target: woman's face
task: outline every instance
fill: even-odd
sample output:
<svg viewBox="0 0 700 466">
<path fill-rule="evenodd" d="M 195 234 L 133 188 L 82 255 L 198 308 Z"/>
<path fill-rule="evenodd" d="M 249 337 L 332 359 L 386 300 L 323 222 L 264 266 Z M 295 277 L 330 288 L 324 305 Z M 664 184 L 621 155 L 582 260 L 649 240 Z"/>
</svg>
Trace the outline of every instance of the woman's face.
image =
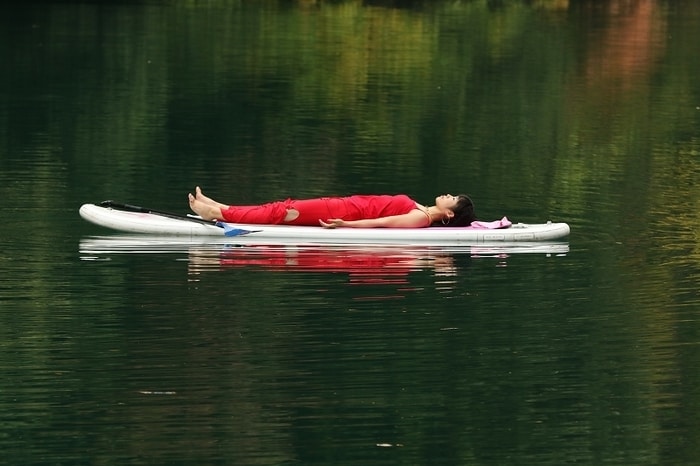
<svg viewBox="0 0 700 466">
<path fill-rule="evenodd" d="M 453 210 L 456 206 L 458 202 L 458 197 L 448 194 L 443 195 L 439 196 L 435 199 L 435 204 L 439 209 L 444 210 L 446 209 Z"/>
</svg>

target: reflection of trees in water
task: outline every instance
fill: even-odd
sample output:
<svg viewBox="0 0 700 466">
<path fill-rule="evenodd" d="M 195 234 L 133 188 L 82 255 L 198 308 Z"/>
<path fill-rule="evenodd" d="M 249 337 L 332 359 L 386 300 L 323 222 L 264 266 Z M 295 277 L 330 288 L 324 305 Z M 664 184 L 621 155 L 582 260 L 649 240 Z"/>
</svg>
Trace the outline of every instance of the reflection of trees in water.
<svg viewBox="0 0 700 466">
<path fill-rule="evenodd" d="M 587 3 L 587 8 L 590 13 L 588 17 L 590 22 L 588 52 L 585 65 L 585 76 L 590 83 L 597 83 L 601 81 L 615 80 L 621 88 L 628 90 L 639 81 L 646 81 L 664 51 L 666 25 L 659 4 L 651 0 L 621 0 L 617 1 Z M 617 87 L 612 87 L 613 92 L 618 91 Z M 602 24 L 595 24 L 598 20 Z"/>
</svg>

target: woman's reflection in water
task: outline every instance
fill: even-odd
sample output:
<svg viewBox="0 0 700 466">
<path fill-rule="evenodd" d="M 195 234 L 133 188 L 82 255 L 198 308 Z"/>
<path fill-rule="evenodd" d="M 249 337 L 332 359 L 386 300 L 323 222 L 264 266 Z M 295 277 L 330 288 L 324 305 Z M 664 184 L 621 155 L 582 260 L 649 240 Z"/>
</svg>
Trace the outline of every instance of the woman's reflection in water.
<svg viewBox="0 0 700 466">
<path fill-rule="evenodd" d="M 200 281 L 202 273 L 248 267 L 257 267 L 269 271 L 286 272 L 343 273 L 348 275 L 348 285 L 394 285 L 405 291 L 410 284 L 409 277 L 418 272 L 432 271 L 438 289 L 445 290 L 455 286 L 457 274 L 470 262 L 470 253 L 447 252 L 429 248 L 421 249 L 383 248 L 346 249 L 336 248 L 308 247 L 256 246 L 252 247 L 228 247 L 222 251 L 202 250 L 192 249 L 189 253 L 189 273 L 191 281 Z"/>
</svg>

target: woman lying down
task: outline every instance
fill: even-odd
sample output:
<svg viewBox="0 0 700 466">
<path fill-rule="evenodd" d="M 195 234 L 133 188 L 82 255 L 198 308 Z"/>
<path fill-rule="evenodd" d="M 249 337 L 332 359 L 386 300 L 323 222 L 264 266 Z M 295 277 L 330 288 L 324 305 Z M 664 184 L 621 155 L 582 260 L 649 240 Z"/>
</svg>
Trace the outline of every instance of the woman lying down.
<svg viewBox="0 0 700 466">
<path fill-rule="evenodd" d="M 321 226 L 327 228 L 347 227 L 354 228 L 418 228 L 434 226 L 468 226 L 476 219 L 472 200 L 466 195 L 455 196 L 447 194 L 436 197 L 434 205 L 425 207 L 405 195 L 355 195 L 344 197 L 327 197 L 307 199 L 289 199 L 257 205 L 238 206 L 222 204 L 204 195 L 200 187 L 196 187 L 195 194 L 188 193 L 190 208 L 198 215 L 207 220 L 220 220 L 233 223 L 258 224 L 279 224 L 303 226 Z"/>
</svg>

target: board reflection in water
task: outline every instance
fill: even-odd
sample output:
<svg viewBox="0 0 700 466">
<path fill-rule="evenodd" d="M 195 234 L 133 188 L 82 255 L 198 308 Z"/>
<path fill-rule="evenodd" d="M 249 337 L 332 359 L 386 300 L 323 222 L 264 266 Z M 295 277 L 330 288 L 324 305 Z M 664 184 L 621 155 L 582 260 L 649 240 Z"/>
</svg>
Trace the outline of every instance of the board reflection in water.
<svg viewBox="0 0 700 466">
<path fill-rule="evenodd" d="M 108 237 L 87 237 L 81 241 L 80 250 L 84 260 L 102 260 L 114 254 L 157 254 L 176 253 L 182 255 L 187 263 L 188 280 L 192 282 L 205 281 L 207 274 L 234 270 L 317 274 L 331 274 L 335 277 L 343 277 L 347 285 L 380 286 L 393 288 L 393 293 L 384 297 L 400 298 L 424 288 L 411 283 L 411 276 L 419 273 L 433 276 L 433 286 L 437 289 L 447 292 L 456 286 L 456 277 L 467 274 L 472 260 L 490 258 L 496 261 L 494 266 L 505 267 L 509 257 L 516 254 L 538 254 L 549 257 L 566 255 L 569 250 L 568 243 L 544 243 L 472 246 L 460 248 L 410 247 L 348 247 L 267 245 L 247 246 L 198 242 L 172 238 L 164 239 L 144 237 L 112 236 Z"/>
</svg>

